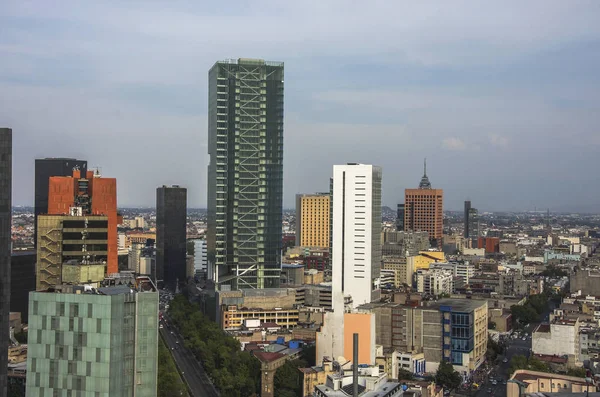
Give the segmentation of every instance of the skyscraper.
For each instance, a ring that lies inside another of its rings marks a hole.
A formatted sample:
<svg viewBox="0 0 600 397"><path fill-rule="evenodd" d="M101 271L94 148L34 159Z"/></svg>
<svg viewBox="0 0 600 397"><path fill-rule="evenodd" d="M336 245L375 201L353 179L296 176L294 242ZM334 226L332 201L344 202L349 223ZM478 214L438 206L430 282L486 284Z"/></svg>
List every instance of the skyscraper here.
<svg viewBox="0 0 600 397"><path fill-rule="evenodd" d="M382 172L381 168L372 165L356 164L334 165L332 183L332 290L334 311L343 311L343 307L337 307L340 303L339 296L352 295L353 307L379 299L380 290L375 286L375 280L380 276L381 250L381 192Z"/></svg>
<svg viewBox="0 0 600 397"><path fill-rule="evenodd" d="M442 245L443 229L443 189L432 189L431 184L426 173L426 161L424 164L424 174L419 185L419 189L405 189L405 198L404 231L427 231L432 245L440 249Z"/></svg>
<svg viewBox="0 0 600 397"><path fill-rule="evenodd" d="M72 215L76 216L89 215L103 215L108 217L108 236L106 249L107 253L106 266L106 273L111 274L118 272L117 225L121 222L117 210L117 186L115 178L103 178L98 171L87 171L85 175L78 169L72 171L72 176L50 176L48 184L48 201L46 213L50 215Z"/></svg>
<svg viewBox="0 0 600 397"><path fill-rule="evenodd" d="M471 201L464 201L464 237L472 240L477 240L479 236L479 228L478 209L471 207Z"/></svg>
<svg viewBox="0 0 600 397"><path fill-rule="evenodd" d="M7 360L8 356L9 332L10 294L11 266L11 212L12 176L12 130L8 128L0 128L0 397L7 397Z"/></svg>
<svg viewBox="0 0 600 397"><path fill-rule="evenodd" d="M48 208L49 178L53 176L72 176L74 168L78 168L83 176L87 174L87 161L70 158L44 158L35 160L35 187L34 212L35 216L34 221L34 246L37 247L37 216L41 214L47 214Z"/></svg>
<svg viewBox="0 0 600 397"><path fill-rule="evenodd" d="M219 61L209 71L208 151L210 158L208 169L208 225L207 236L208 260L216 265L215 282L222 286L229 285L232 289L278 287L281 269L282 228L284 72L284 63L241 58L237 60Z"/></svg>
<svg viewBox="0 0 600 397"><path fill-rule="evenodd" d="M164 285L170 288L175 288L177 283L186 283L186 235L187 213L187 189L174 184L172 187L164 186L157 188L156 206L157 210L156 225L156 276L157 280L162 280Z"/></svg>
<svg viewBox="0 0 600 397"><path fill-rule="evenodd" d="M316 194L296 194L296 246L318 247L329 248L330 238L329 234L330 232L330 193L318 193Z"/></svg>
<svg viewBox="0 0 600 397"><path fill-rule="evenodd" d="M37 397L59 395L113 397L157 397L158 342L158 292L148 277L139 277L123 284L102 286L96 289L74 285L60 285L48 291L30 292L30 300L27 369L27 397Z"/></svg>

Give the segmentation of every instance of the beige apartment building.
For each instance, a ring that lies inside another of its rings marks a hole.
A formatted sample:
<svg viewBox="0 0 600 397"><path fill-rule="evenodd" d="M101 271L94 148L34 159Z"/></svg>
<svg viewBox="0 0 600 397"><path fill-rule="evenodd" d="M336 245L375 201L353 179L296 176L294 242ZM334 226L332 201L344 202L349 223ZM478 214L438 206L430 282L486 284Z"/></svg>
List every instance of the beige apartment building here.
<svg viewBox="0 0 600 397"><path fill-rule="evenodd" d="M296 195L296 246L311 247L319 247L328 248L330 244L330 198L329 193L318 193L314 194L300 194Z"/></svg>

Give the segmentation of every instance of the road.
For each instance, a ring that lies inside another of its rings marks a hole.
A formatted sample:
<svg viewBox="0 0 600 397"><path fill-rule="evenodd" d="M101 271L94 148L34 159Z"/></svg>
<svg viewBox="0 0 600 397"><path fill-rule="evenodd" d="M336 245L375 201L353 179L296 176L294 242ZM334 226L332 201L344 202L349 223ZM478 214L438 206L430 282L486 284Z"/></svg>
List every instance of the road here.
<svg viewBox="0 0 600 397"><path fill-rule="evenodd" d="M189 350L183 346L183 340L176 330L172 328L170 330L166 327L159 329L168 347L171 351L178 367L182 371L182 375L191 390L192 397L218 397L219 395L214 388L202 366Z"/></svg>
<svg viewBox="0 0 600 397"><path fill-rule="evenodd" d="M485 384L480 385L480 388L475 395L476 397L493 396L506 396L506 385L504 385L502 380L508 380L510 375L509 371L510 361L514 355L524 355L528 357L530 353L531 343L531 339L529 338L524 341L520 338L516 339L510 339L507 343L505 354L501 359L500 363L491 370ZM490 378L496 379L497 384L493 385ZM508 362L504 363L503 358L507 358ZM528 330L529 335L532 330Z"/></svg>

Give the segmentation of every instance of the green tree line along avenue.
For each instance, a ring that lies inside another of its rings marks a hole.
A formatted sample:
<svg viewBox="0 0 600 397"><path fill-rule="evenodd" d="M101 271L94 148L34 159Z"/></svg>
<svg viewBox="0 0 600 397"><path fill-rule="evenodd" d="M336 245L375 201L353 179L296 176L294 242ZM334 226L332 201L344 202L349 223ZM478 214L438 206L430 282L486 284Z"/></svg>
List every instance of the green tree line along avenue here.
<svg viewBox="0 0 600 397"><path fill-rule="evenodd" d="M185 346L202 362L205 370L222 397L248 397L257 395L260 391L260 362L249 353L241 350L239 341L222 331L219 326L201 313L198 306L189 302L183 295L178 295L170 303L169 316L183 338Z"/></svg>

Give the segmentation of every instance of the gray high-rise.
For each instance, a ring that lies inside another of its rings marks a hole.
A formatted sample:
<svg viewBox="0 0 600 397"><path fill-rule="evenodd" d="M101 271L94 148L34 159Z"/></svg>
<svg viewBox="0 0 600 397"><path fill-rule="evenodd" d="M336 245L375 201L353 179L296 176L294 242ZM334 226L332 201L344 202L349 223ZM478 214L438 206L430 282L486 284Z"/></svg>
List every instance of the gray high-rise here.
<svg viewBox="0 0 600 397"><path fill-rule="evenodd" d="M215 275L208 275L222 288L227 285L233 289L278 287L281 268L282 230L283 155L284 73L284 63L242 58L236 60L218 61L209 72L208 152L211 158L208 168L208 229L207 233L208 259L216 266Z"/></svg>
<svg viewBox="0 0 600 397"><path fill-rule="evenodd" d="M9 332L10 296L11 264L11 212L12 172L12 130L8 128L0 128L0 397L7 397L7 379Z"/></svg>
<svg viewBox="0 0 600 397"><path fill-rule="evenodd" d="M164 285L170 288L174 289L177 283L186 283L186 234L187 212L187 189L176 185L170 186L164 186L157 188L156 211L157 209L156 226L156 280L162 280Z"/></svg>

